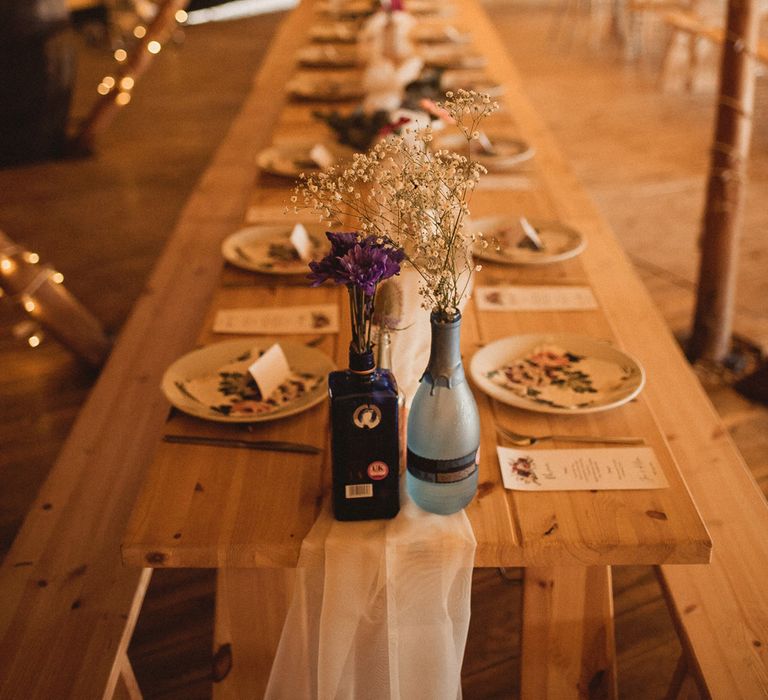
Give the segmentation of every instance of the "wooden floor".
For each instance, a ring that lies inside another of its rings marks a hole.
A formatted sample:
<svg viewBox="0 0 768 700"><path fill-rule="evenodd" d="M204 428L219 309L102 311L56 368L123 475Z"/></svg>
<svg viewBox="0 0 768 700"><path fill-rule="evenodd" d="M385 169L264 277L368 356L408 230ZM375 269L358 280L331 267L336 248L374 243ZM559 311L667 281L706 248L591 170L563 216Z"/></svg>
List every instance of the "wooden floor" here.
<svg viewBox="0 0 768 700"><path fill-rule="evenodd" d="M185 42L162 52L91 159L0 170L0 227L65 272L67 286L115 333L119 330L188 194L237 109L279 16L187 28ZM630 254L672 328L682 336L688 328L695 279L696 239L701 211L714 100L712 92L658 92L655 81L661 33L652 34L640 62L626 62L620 49L605 37L604 18L573 14L557 25L558 9L488 0L495 19L520 69L530 96ZM32 352L10 336L11 325L21 317L6 303L0 306L0 439L4 448L0 453L0 551L5 551L53 460L94 377L51 340ZM209 698L214 578L209 570L156 573L129 652L147 698ZM662 697L679 653L679 645L651 568L627 566L614 572L620 691L623 698ZM464 671L466 698L510 698L518 689L520 588L518 571L477 570L472 621ZM768 313L762 304L768 290L768 240L762 235L768 223L768 80L759 84L736 331L759 346L768 348ZM764 491L768 494L768 410L743 398L711 374L702 374L710 394ZM75 113L82 116L95 95L95 85L111 68L107 51L82 45Z"/></svg>

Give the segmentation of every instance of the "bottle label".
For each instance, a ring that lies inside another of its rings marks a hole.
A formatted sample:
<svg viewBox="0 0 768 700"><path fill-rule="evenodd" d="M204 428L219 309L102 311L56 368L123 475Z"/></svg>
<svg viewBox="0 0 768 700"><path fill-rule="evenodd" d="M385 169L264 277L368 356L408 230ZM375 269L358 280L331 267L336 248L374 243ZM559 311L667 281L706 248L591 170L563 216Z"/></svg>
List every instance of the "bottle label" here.
<svg viewBox="0 0 768 700"><path fill-rule="evenodd" d="M373 485L369 483L370 484L349 484L345 486L345 499L369 498L373 498Z"/></svg>
<svg viewBox="0 0 768 700"><path fill-rule="evenodd" d="M367 474L372 480L377 481L386 478L389 473L389 467L384 461L377 460L370 463L367 468Z"/></svg>
<svg viewBox="0 0 768 700"><path fill-rule="evenodd" d="M449 460L437 460L420 457L408 449L407 454L407 470L415 477L423 481L435 483L455 483L471 477L477 472L479 451L475 451L461 458Z"/></svg>

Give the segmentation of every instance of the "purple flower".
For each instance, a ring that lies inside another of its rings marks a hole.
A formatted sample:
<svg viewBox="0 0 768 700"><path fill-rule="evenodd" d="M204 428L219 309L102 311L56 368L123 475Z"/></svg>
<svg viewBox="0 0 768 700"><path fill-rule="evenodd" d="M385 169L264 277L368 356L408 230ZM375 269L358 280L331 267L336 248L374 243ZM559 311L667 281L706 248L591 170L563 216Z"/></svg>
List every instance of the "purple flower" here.
<svg viewBox="0 0 768 700"><path fill-rule="evenodd" d="M330 233L326 234L331 244L331 250L323 259L309 263L311 273L308 278L312 280L312 286L317 286L329 280L337 284L353 285L359 288L367 295L374 295L378 283L399 273L401 263L405 256L404 251L394 245L387 239L380 238L372 235L362 239L355 233Z"/></svg>
<svg viewBox="0 0 768 700"><path fill-rule="evenodd" d="M365 294L372 296L375 292L378 283L400 272L400 263L391 258L387 249L373 245L366 245L367 241L362 244L355 245L340 261L348 279L348 283L352 284L362 289Z"/></svg>
<svg viewBox="0 0 768 700"><path fill-rule="evenodd" d="M318 286L328 280L334 281L339 284L348 282L343 277L344 271L340 263L341 258L358 243L358 236L355 232L341 233L326 232L326 236L331 244L331 250L325 257L318 261L309 262L311 272L308 277L312 282L312 286Z"/></svg>

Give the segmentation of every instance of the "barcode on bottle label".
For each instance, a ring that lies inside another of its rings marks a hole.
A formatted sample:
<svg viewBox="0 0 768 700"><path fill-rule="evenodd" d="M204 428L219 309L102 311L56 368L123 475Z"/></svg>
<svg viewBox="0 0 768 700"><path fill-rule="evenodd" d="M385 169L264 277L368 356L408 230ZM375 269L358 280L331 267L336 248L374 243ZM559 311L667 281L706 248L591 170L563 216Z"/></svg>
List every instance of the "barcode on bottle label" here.
<svg viewBox="0 0 768 700"><path fill-rule="evenodd" d="M351 484L345 486L345 496L347 499L364 498L369 498L373 497L373 484Z"/></svg>

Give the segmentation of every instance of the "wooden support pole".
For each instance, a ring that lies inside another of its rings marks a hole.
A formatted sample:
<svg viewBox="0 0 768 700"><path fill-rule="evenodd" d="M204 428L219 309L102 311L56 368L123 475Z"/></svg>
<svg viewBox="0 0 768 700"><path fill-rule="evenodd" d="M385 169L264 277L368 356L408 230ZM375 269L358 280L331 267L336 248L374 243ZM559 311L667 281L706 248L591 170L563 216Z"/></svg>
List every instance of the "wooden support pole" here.
<svg viewBox="0 0 768 700"><path fill-rule="evenodd" d="M155 47L164 45L177 23L176 14L188 6L189 0L163 0L144 36L136 45L116 76L112 76L112 82L103 88L107 91L101 95L71 142L73 150L77 152L90 152L93 148L95 137L109 125L119 109L130 101L130 95L136 81L148 68L154 56L159 51Z"/></svg>
<svg viewBox="0 0 768 700"><path fill-rule="evenodd" d="M721 66L719 97L703 224L696 308L692 335L687 353L692 360L703 359L722 362L729 354L734 312L741 223L754 103L756 51L758 42L759 14L756 0L728 0L726 30Z"/></svg>

